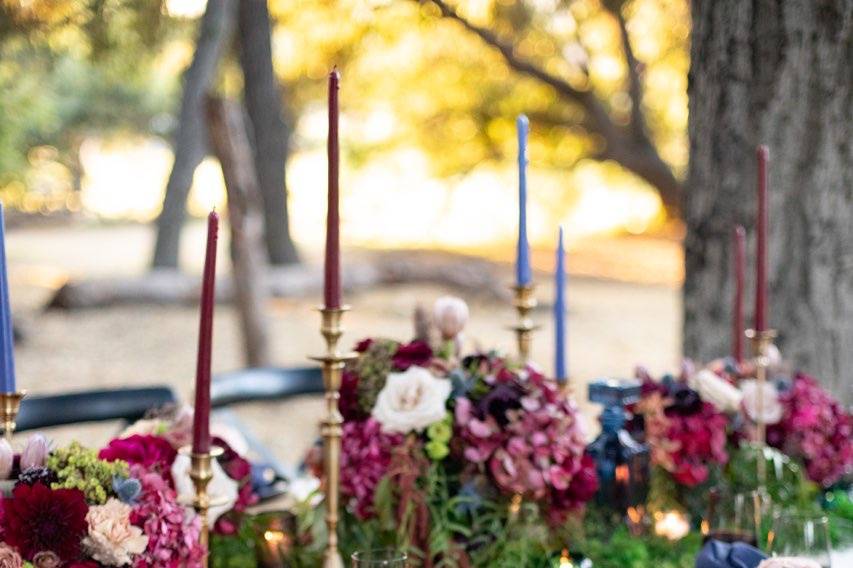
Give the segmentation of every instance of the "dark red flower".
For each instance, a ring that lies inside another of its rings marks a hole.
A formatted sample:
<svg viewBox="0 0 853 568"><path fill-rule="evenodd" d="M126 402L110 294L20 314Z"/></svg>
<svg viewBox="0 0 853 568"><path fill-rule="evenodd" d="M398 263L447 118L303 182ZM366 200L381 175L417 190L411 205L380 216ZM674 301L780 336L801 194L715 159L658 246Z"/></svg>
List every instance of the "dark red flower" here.
<svg viewBox="0 0 853 568"><path fill-rule="evenodd" d="M433 356L433 352L429 345L425 342L420 340L415 340L408 344L400 346L394 355L392 361L393 365L397 370L404 371L413 366L427 366Z"/></svg>
<svg viewBox="0 0 853 568"><path fill-rule="evenodd" d="M358 375L354 372L350 370L344 370L341 383L339 403L339 409L345 421L362 419L367 416L359 404L358 393Z"/></svg>
<svg viewBox="0 0 853 568"><path fill-rule="evenodd" d="M13 491L12 497L3 499L4 519L4 541L19 551L23 558L31 561L38 552L52 551L65 561L77 558L80 553L80 541L86 535L88 527L86 520L88 509L83 492L76 489L50 489L40 482L31 486L20 483Z"/></svg>
<svg viewBox="0 0 853 568"><path fill-rule="evenodd" d="M594 459L588 454L582 456L580 469L574 474L568 488L563 491L551 491L551 505L547 514L548 521L554 526L562 525L570 512L581 509L584 504L593 498L598 490L599 486Z"/></svg>
<svg viewBox="0 0 853 568"><path fill-rule="evenodd" d="M355 347L355 351L359 353L363 353L367 351L374 341L372 338L365 338L358 342Z"/></svg>
<svg viewBox="0 0 853 568"><path fill-rule="evenodd" d="M151 435L134 435L127 438L112 440L107 447L100 451L99 458L108 461L122 460L132 464L138 464L148 469L157 468L160 473L170 471L177 453L170 443L163 437Z"/></svg>
<svg viewBox="0 0 853 568"><path fill-rule="evenodd" d="M81 560L79 561L75 561L70 563L66 565L66 568L100 568L100 565L96 562L88 560Z"/></svg>
<svg viewBox="0 0 853 568"><path fill-rule="evenodd" d="M219 446L223 449L223 453L217 460L227 475L232 479L239 482L245 480L251 475L251 464L244 458L230 447L226 441L216 436L213 441L214 445Z"/></svg>

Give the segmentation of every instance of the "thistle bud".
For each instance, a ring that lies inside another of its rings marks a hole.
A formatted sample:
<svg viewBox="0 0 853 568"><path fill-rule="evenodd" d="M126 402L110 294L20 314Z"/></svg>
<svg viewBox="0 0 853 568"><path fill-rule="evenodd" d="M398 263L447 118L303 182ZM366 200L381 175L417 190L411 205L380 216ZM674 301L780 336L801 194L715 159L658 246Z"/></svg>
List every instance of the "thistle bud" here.
<svg viewBox="0 0 853 568"><path fill-rule="evenodd" d="M49 452L49 444L47 438L40 434L35 434L29 438L26 446L21 455L20 462L20 467L22 471L31 468L40 468L45 466L47 457Z"/></svg>

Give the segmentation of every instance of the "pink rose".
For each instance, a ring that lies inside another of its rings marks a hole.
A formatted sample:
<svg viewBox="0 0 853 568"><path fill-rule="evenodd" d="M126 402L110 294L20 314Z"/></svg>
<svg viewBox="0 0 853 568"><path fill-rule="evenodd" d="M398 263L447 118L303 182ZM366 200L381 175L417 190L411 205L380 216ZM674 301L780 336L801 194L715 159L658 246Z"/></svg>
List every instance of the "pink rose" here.
<svg viewBox="0 0 853 568"><path fill-rule="evenodd" d="M100 451L99 458L108 461L122 460L132 464L138 464L148 469L156 465L163 471L168 471L175 459L177 452L167 440L159 436L149 435L134 435L127 438L112 440L107 447Z"/></svg>

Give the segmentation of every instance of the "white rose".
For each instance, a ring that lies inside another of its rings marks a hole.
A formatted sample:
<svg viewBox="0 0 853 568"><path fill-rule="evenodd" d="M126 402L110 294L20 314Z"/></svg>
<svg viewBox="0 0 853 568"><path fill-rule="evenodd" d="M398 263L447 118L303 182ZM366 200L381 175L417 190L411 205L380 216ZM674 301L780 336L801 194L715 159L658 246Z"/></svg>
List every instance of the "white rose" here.
<svg viewBox="0 0 853 568"><path fill-rule="evenodd" d="M469 318L469 310L467 305L463 300L456 297L444 296L435 301L433 314L435 324L442 336L444 340L452 339L461 333Z"/></svg>
<svg viewBox="0 0 853 568"><path fill-rule="evenodd" d="M237 482L230 478L214 458L211 462L213 476L208 486L208 493L213 501L218 502L217 506L210 508L208 512L208 520L211 526L223 514L231 510L237 501L239 488ZM192 503L195 495L195 490L193 482L190 476L191 460L188 455L181 453L175 459L171 471L180 502L187 504Z"/></svg>
<svg viewBox="0 0 853 568"><path fill-rule="evenodd" d="M389 432L407 433L411 431L421 431L429 425L445 418L446 412L446 403L451 391L450 380L438 378L422 367L412 366L406 372L389 374L384 388L379 393L372 415L382 426L384 431Z"/></svg>
<svg viewBox="0 0 853 568"><path fill-rule="evenodd" d="M783 415L783 409L779 399L777 390L775 386L772 382L765 382L760 390L758 380L750 379L741 382L741 389L743 397L743 407L748 417L755 422L761 422L765 424L775 424L779 422ZM761 410L759 414L759 398L761 398ZM763 396L759 397L760 392Z"/></svg>
<svg viewBox="0 0 853 568"><path fill-rule="evenodd" d="M703 369L691 376L688 381L688 385L699 393L700 397L705 401L710 403L716 407L720 412L733 412L739 409L743 396L741 392L727 381L708 369Z"/></svg>

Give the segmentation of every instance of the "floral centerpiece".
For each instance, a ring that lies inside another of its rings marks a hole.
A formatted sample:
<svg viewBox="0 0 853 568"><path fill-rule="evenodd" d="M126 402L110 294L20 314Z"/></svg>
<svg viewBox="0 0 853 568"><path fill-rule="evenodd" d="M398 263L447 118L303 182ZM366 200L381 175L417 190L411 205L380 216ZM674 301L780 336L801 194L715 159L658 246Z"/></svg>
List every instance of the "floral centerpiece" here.
<svg viewBox="0 0 853 568"><path fill-rule="evenodd" d="M531 365L522 365L491 351L460 357L458 336L468 312L464 305L443 299L437 305L435 321L439 324L442 340L430 341L425 337L407 343L377 338L361 341L356 347L359 357L344 372L339 406L344 418L341 461L341 492L345 507L341 539L344 550L389 544L407 549L423 565L487 565L487 557L503 554L498 549L514 544L500 533L514 522L536 528L535 541L544 548L552 537L551 549L559 552L566 543L557 537L561 528L593 496L597 488L594 465L585 452L586 442L575 406L557 384ZM319 450L310 461L320 473Z"/></svg>
<svg viewBox="0 0 853 568"><path fill-rule="evenodd" d="M16 455L6 440L0 441L0 477L7 489L0 511L0 566L15 568L26 566L41 568L67 567L130 566L137 568L171 568L200 566L206 552L200 545L200 521L193 510L185 505L192 496L192 484L188 474L189 458L178 453L178 449L187 443L190 434L191 412L182 410L154 419L140 421L99 451L85 448L76 442L64 448L51 449L47 440L41 435L32 436L21 453ZM215 532L229 534L234 532L246 507L256 501L250 482L250 466L223 437L215 440L227 450L214 468L213 492L226 499L226 504L210 513Z"/></svg>
<svg viewBox="0 0 853 568"><path fill-rule="evenodd" d="M703 504L696 501L696 496L706 493L694 489L722 483L738 486L756 482L754 464L756 459L766 459L774 462L778 467L767 467L771 474L781 478L768 481L772 494L774 483L777 490L773 498L788 502L849 481L853 470L853 422L849 413L811 377L802 373L790 373L778 353L772 359L771 380L762 384L755 380L751 365L736 365L730 360L718 360L699 370L686 363L679 376L667 376L657 382L642 368L636 374L643 384L642 398L633 408L632 433L649 443L654 466L651 501L676 501L692 512L702 511ZM748 442L755 437L755 424L760 418L767 426L767 444L769 448L756 457L756 447ZM792 489L799 478L807 479L813 486ZM785 463L784 473L777 465Z"/></svg>

